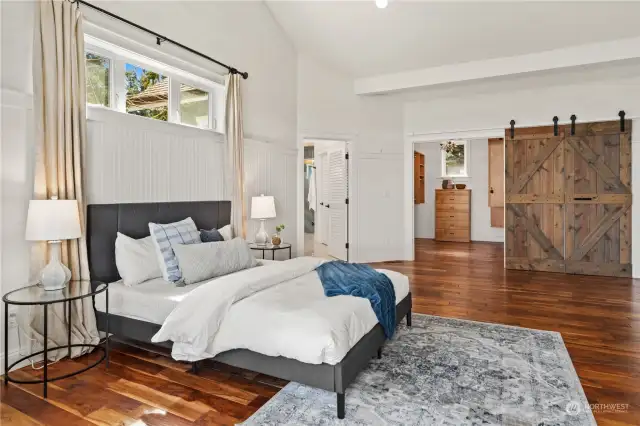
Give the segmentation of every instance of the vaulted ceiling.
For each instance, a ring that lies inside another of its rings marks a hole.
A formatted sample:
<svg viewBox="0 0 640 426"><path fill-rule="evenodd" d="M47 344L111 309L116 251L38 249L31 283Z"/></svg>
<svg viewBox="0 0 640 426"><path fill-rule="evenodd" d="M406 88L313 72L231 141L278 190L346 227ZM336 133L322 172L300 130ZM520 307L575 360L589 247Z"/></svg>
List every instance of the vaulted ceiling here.
<svg viewBox="0 0 640 426"><path fill-rule="evenodd" d="M640 36L640 2L474 2L464 3L391 0L387 9L378 9L373 0L360 1L266 1L274 16L299 50L317 57L354 77L363 77L501 57L513 56L590 43Z"/></svg>

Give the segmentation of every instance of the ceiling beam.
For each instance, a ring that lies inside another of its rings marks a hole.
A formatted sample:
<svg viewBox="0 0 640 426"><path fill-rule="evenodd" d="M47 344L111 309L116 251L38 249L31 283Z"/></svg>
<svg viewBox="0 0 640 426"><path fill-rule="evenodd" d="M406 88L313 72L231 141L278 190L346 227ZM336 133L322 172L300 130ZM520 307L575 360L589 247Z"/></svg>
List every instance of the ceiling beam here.
<svg viewBox="0 0 640 426"><path fill-rule="evenodd" d="M528 54L455 64L363 78L359 78L354 81L354 90L357 95L363 95L383 93L445 84L543 71L640 58L640 37L635 37L607 42L603 42L558 49Z"/></svg>

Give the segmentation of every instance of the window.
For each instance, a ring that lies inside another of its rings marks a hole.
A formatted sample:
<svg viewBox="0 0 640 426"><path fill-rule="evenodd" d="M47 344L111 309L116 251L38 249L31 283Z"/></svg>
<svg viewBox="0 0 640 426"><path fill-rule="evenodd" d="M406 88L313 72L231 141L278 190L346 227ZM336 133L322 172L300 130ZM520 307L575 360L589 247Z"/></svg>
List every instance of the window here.
<svg viewBox="0 0 640 426"><path fill-rule="evenodd" d="M464 177L468 176L467 156L467 141L448 141L441 144L442 162L442 177Z"/></svg>
<svg viewBox="0 0 640 426"><path fill-rule="evenodd" d="M208 129L209 123L209 92L184 84L180 84L180 105L179 109L180 121L181 123Z"/></svg>
<svg viewBox="0 0 640 426"><path fill-rule="evenodd" d="M165 76L152 70L146 69L127 63L125 67L126 112L132 114L159 120L162 121L168 121L169 83L169 79Z"/></svg>
<svg viewBox="0 0 640 426"><path fill-rule="evenodd" d="M101 105L106 107L110 107L110 59L87 51L86 56L86 78L87 82L86 93L88 104Z"/></svg>
<svg viewBox="0 0 640 426"><path fill-rule="evenodd" d="M223 123L224 105L224 88L222 84L190 73L85 34L86 56L87 104L104 107L118 111L147 118L207 129L219 130L216 123Z"/></svg>

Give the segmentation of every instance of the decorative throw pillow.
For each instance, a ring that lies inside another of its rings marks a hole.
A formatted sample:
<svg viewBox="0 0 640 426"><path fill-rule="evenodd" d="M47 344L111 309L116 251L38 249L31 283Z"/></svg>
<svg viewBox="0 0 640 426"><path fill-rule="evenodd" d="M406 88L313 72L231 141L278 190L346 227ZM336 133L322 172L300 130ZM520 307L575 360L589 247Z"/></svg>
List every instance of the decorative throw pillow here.
<svg viewBox="0 0 640 426"><path fill-rule="evenodd" d="M221 234L225 241L229 241L233 239L233 230L231 225L229 224L217 230Z"/></svg>
<svg viewBox="0 0 640 426"><path fill-rule="evenodd" d="M174 253L173 246L179 244L192 244L201 243L200 234L193 220L190 217L181 221L168 224L163 224L149 223L149 230L154 243L163 278L168 281L175 282L180 281L181 277L181 273L178 265L178 261Z"/></svg>
<svg viewBox="0 0 640 426"><path fill-rule="evenodd" d="M185 284L191 284L257 266L258 262L254 257L251 250L246 242L240 238L236 238L229 241L214 242L191 245L175 245L174 249Z"/></svg>
<svg viewBox="0 0 640 426"><path fill-rule="evenodd" d="M135 239L118 232L115 244L115 259L118 272L126 286L131 286L136 285L151 279L161 277L162 273L158 264L158 259L153 241L151 236L140 239Z"/></svg>
<svg viewBox="0 0 640 426"><path fill-rule="evenodd" d="M205 230L201 229L200 232L200 236L203 243L214 242L224 241L224 238L216 228L209 230Z"/></svg>

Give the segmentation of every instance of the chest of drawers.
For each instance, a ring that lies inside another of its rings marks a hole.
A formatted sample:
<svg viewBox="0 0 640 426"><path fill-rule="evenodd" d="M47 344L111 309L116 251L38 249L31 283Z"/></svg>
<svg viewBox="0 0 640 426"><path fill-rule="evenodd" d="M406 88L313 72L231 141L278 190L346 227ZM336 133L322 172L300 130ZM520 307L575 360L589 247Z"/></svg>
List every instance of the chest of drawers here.
<svg viewBox="0 0 640 426"><path fill-rule="evenodd" d="M470 207L471 190L466 189L460 190L436 189L435 200L435 239L441 241L470 242L470 226L471 222Z"/></svg>

